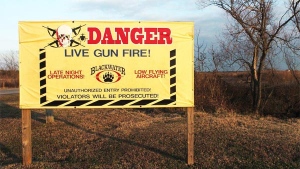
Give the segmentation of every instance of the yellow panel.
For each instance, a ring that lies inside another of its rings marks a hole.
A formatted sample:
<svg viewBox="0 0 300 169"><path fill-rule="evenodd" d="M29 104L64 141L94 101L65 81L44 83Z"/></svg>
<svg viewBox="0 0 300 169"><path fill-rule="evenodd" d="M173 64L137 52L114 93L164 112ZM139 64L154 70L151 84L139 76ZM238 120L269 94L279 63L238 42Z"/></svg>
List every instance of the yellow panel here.
<svg viewBox="0 0 300 169"><path fill-rule="evenodd" d="M160 107L194 107L193 75L194 71L193 49L194 43L194 24L190 22L113 22L91 21L54 21L52 22L19 22L20 74L20 108L100 108L119 108Z"/></svg>

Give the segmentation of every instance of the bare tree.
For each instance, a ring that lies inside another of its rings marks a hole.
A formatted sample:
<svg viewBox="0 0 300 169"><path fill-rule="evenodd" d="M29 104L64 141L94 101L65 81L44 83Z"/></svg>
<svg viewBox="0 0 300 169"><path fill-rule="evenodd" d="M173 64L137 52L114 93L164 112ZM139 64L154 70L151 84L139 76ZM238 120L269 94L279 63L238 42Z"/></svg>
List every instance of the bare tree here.
<svg viewBox="0 0 300 169"><path fill-rule="evenodd" d="M247 56L246 60L243 56L235 61L240 60L249 67L251 78L252 108L255 113L260 113L262 100L262 83L263 76L262 72L265 68L266 63L266 59L270 53L270 50L276 46L277 41L282 40L281 33L283 33L284 29L295 17L295 15L299 14L298 6L300 2L298 1L291 1L291 5L286 8L286 12L280 17L275 17L273 11L275 4L275 0L202 0L198 0L200 7L206 7L212 5L218 7L226 12L233 21L234 25L230 31L232 37L241 43L247 44L251 54ZM294 13L290 13L293 7L296 11Z"/></svg>
<svg viewBox="0 0 300 169"><path fill-rule="evenodd" d="M286 32L285 37L287 40L284 44L282 49L284 54L286 63L290 71L292 71L292 74L296 81L299 86L300 84L300 80L298 76L297 77L296 72L297 68L299 71L300 67L300 64L296 62L296 60L300 61L300 12L299 14L300 6L293 0L291 0L289 6L291 6L291 12L293 13L294 17L292 21L295 26L295 27L292 28L291 33L287 33Z"/></svg>
<svg viewBox="0 0 300 169"><path fill-rule="evenodd" d="M200 41L200 30L198 30L196 34L194 50L196 51L194 51L195 57L195 70L201 72L205 71L206 69L207 71L207 60L206 47L203 42Z"/></svg>
<svg viewBox="0 0 300 169"><path fill-rule="evenodd" d="M222 52L224 51L221 51L213 45L209 48L200 40L200 31L199 29L196 33L195 38L194 52L195 56L195 71L202 72L210 71L217 72L221 70L226 70L226 67L224 63L222 63L226 61L224 58Z"/></svg>
<svg viewBox="0 0 300 169"><path fill-rule="evenodd" d="M253 50L253 46L247 39L245 40L240 34L240 37L233 36L234 34L232 31L236 29L231 25L226 27L228 32L224 32L223 39L219 39L219 49L222 54L223 52L222 58L223 56L224 64L225 64L233 70L239 71L240 70L250 70L249 63L251 63L251 59Z"/></svg>
<svg viewBox="0 0 300 169"><path fill-rule="evenodd" d="M211 57L211 67L213 71L213 72L217 72L225 70L226 64L223 62L225 62L222 51L214 46L212 45L208 52Z"/></svg>
<svg viewBox="0 0 300 169"><path fill-rule="evenodd" d="M289 49L287 52L287 48L285 48L283 54L284 54L284 58L287 66L288 67L288 71L291 72L292 75L296 82L299 87L300 87L300 77L298 77L298 73L297 73L300 68L300 64L299 62L300 58L299 55L296 54L292 52L292 54Z"/></svg>
<svg viewBox="0 0 300 169"><path fill-rule="evenodd" d="M2 67L4 70L11 71L17 71L19 69L18 58L18 52L16 51L11 51L4 53L0 54L1 57L0 58L2 58Z"/></svg>
<svg viewBox="0 0 300 169"><path fill-rule="evenodd" d="M1 76L2 82L2 86L5 87L5 84L10 84L14 87L17 87L18 85L18 79L19 81L18 74L19 65L18 62L18 52L16 51L11 51L4 53L0 54L0 60L2 72Z"/></svg>

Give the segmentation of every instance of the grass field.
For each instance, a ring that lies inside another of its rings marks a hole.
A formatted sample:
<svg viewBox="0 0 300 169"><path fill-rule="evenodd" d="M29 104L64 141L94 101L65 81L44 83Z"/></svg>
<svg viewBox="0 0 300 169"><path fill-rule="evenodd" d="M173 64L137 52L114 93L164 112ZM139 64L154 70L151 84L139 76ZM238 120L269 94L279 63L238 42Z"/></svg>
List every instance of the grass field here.
<svg viewBox="0 0 300 169"><path fill-rule="evenodd" d="M215 114L210 114L202 112L195 112L195 164L191 166L186 166L187 142L187 121L183 109L80 109L54 110L55 124L45 124L45 110L32 110L32 129L33 161L32 165L25 168L86 168L101 168L105 169L114 168L145 168L149 169L160 168L300 168L300 119L281 119L270 117L261 117L236 114L232 112L219 112ZM0 95L0 168L22 168L21 112L18 108L18 95Z"/></svg>

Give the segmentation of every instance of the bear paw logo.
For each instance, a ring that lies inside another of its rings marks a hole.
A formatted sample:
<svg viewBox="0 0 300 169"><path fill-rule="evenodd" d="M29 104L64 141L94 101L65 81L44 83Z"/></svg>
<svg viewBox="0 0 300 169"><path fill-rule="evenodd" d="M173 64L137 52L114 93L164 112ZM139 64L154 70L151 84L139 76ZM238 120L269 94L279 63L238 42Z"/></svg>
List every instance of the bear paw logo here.
<svg viewBox="0 0 300 169"><path fill-rule="evenodd" d="M104 82L113 82L114 76L112 73L108 72L104 74L103 77Z"/></svg>
<svg viewBox="0 0 300 169"><path fill-rule="evenodd" d="M96 74L96 78L99 82L108 84L115 83L119 81L120 81L121 77L122 77L120 73L116 71L101 71Z"/></svg>

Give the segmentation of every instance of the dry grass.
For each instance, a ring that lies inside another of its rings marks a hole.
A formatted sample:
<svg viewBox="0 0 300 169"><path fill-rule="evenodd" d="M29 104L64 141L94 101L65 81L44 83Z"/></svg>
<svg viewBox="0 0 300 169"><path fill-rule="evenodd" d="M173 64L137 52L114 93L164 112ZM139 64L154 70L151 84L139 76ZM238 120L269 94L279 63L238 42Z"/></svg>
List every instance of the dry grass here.
<svg viewBox="0 0 300 169"><path fill-rule="evenodd" d="M195 75L195 108L198 110L213 113L220 109L233 110L241 114L247 114L252 113L252 97L250 85L251 83L249 72L211 72L201 73L197 72ZM281 118L300 117L300 87L293 76L290 71L264 71L263 74L262 87L261 114L268 115ZM296 71L295 73L298 78L300 78L300 71Z"/></svg>
<svg viewBox="0 0 300 169"><path fill-rule="evenodd" d="M281 120L271 117L260 117L241 115L220 110L215 115L201 112L195 112L195 166L186 166L187 133L186 118L180 109L93 109L81 110L70 109L68 110L54 110L55 124L45 124L45 110L34 110L32 114L32 124L33 164L27 168L134 168L252 168L300 168L300 119ZM0 99L0 164L4 169L15 168L22 168L21 129L21 113L18 108L18 95L2 95Z"/></svg>

